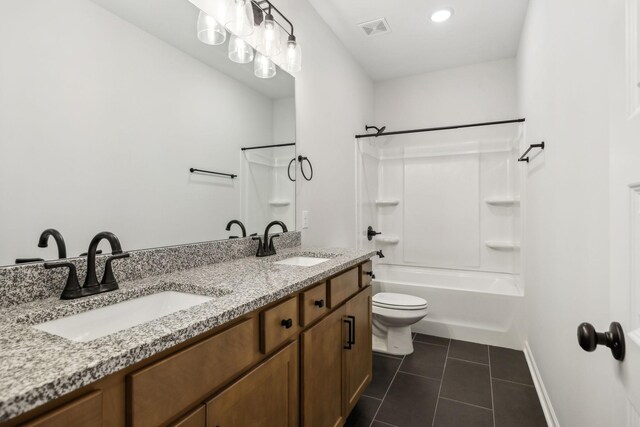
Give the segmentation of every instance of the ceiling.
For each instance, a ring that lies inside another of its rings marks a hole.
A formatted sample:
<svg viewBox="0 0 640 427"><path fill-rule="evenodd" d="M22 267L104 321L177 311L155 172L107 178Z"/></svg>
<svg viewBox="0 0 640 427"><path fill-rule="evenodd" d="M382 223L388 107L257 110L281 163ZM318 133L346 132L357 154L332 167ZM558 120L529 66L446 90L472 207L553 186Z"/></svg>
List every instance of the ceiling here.
<svg viewBox="0 0 640 427"><path fill-rule="evenodd" d="M225 44L217 46L209 46L199 41L196 34L196 23L199 10L187 0L164 0L142 1L120 0L90 0L103 8L187 54L270 98L286 98L294 96L294 78L283 70L279 69L275 77L270 79L260 79L255 77L253 73L253 63L245 64L238 64L231 61L227 58L229 36Z"/></svg>
<svg viewBox="0 0 640 427"><path fill-rule="evenodd" d="M516 54L529 0L330 0L310 0L315 9L374 80L383 80L476 63L512 57ZM358 24L385 17L391 29L390 33L367 37ZM442 23L435 23L430 20L431 13L442 8L453 8L455 13L451 19Z"/></svg>

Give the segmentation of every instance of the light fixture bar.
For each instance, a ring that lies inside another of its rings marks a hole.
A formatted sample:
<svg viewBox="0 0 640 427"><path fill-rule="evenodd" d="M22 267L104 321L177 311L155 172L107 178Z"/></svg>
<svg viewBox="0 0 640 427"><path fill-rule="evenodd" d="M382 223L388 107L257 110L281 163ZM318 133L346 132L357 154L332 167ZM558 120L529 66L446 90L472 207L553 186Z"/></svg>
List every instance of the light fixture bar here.
<svg viewBox="0 0 640 427"><path fill-rule="evenodd" d="M293 36L294 34L294 27L290 20L283 14L268 0L252 0L252 4L253 3L265 13L270 13L272 9L277 12L278 15L288 23L290 27L290 32L281 24L276 20L275 21L288 35ZM266 7L262 6L266 3L267 5Z"/></svg>

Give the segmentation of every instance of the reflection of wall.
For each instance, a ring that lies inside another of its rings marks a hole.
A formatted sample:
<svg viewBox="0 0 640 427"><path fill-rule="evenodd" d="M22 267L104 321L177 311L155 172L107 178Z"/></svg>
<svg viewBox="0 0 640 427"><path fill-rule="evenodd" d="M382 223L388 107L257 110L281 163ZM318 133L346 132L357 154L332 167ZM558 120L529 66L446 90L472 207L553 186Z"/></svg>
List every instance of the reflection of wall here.
<svg viewBox="0 0 640 427"><path fill-rule="evenodd" d="M35 248L40 231L48 227L58 228L66 238L71 256L85 251L92 236L103 229L115 232L128 249L210 240L227 236L224 226L229 219L239 217L241 180L189 174L189 166L238 173L240 166L240 146L268 142L273 132L272 100L245 87L87 1L81 0L1 2L0 7L0 34L3 40L0 56L0 220L0 264L11 263L16 256L45 256L51 259L56 251Z"/></svg>
<svg viewBox="0 0 640 427"><path fill-rule="evenodd" d="M288 143L294 143L296 135L295 110L295 98L282 98L273 100L273 144Z"/></svg>

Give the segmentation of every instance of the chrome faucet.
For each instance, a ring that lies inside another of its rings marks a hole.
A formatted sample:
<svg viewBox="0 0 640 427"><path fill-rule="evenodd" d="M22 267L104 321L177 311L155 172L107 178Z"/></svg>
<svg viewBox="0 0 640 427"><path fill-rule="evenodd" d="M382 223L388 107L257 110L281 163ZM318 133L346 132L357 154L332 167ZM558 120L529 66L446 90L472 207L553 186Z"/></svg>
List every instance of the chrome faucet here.
<svg viewBox="0 0 640 427"><path fill-rule="evenodd" d="M284 232L288 232L286 225L281 221L271 221L267 226L265 230L264 236L264 240L259 237L253 237L253 240L258 240L259 243L256 255L258 257L264 257L273 255L277 254L273 243L273 239L280 236L280 234L275 234L269 238L269 232L271 228L276 225L280 226Z"/></svg>

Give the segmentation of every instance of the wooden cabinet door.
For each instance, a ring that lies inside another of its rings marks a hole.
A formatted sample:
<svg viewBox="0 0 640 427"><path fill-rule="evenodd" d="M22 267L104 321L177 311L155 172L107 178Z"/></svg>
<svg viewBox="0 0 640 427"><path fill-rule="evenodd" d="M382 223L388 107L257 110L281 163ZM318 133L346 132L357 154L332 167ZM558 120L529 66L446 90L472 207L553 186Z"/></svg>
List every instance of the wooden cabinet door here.
<svg viewBox="0 0 640 427"><path fill-rule="evenodd" d="M234 383L207 403L207 427L297 427L299 406L298 345L297 341L292 343Z"/></svg>
<svg viewBox="0 0 640 427"><path fill-rule="evenodd" d="M185 416L175 423L171 424L171 427L206 427L206 410L205 405L200 405L200 406Z"/></svg>
<svg viewBox="0 0 640 427"><path fill-rule="evenodd" d="M95 427L102 426L102 392L95 391L91 393L75 400L34 420L28 422L23 426L36 427Z"/></svg>
<svg viewBox="0 0 640 427"><path fill-rule="evenodd" d="M352 341L350 348L344 350L345 358L345 392L347 400L347 415L355 405L367 386L371 382L372 374L372 330L371 287L367 287L357 295L351 299L346 304L346 316L352 323L351 327Z"/></svg>
<svg viewBox="0 0 640 427"><path fill-rule="evenodd" d="M344 402L343 393L344 389L343 378L343 347L346 343L345 309L340 307L317 324L301 334L302 354L301 358L302 366L302 418L304 427L330 427L343 425L345 418Z"/></svg>

